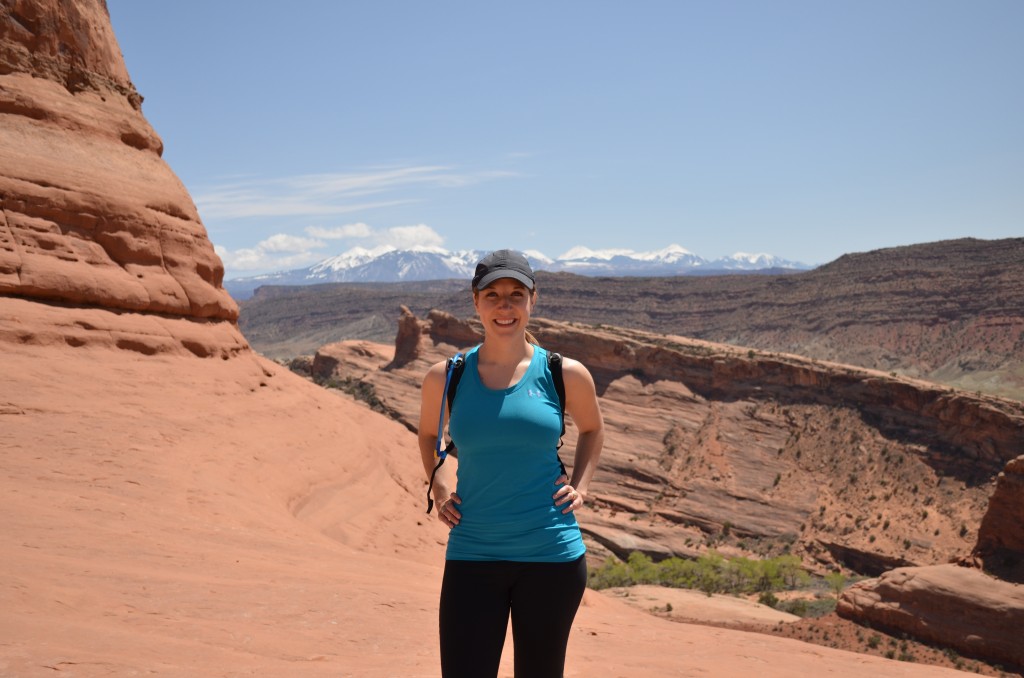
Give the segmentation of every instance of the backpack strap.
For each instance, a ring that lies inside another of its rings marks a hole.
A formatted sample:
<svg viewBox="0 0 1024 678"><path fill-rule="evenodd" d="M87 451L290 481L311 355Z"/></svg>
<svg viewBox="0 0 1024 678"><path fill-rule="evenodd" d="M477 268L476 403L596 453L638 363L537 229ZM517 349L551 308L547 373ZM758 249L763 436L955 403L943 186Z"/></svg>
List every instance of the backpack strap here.
<svg viewBox="0 0 1024 678"><path fill-rule="evenodd" d="M450 441L443 449L442 445L445 407L451 412L458 386L464 370L465 362L464 355L460 352L446 362L446 379L440 411L435 456L437 462L432 472L427 492L428 515L433 508L432 487L437 471L443 463L448 454L454 447L454 442ZM568 472L557 451L563 444L562 438L565 433L565 420L566 396L562 366L564 361L559 353L549 351L547 359L558 399L560 408L561 431L556 449L556 454L562 473L568 478Z"/></svg>
<svg viewBox="0 0 1024 678"><path fill-rule="evenodd" d="M465 361L461 352L446 361L446 378L441 403L435 450L435 458L437 462L432 472L427 491L427 511L428 515L433 508L432 487L438 469L442 466L450 448L451 444L442 449L445 407L447 405L450 413L452 402L454 398L454 390L457 385L462 373Z"/></svg>
<svg viewBox="0 0 1024 678"><path fill-rule="evenodd" d="M449 371L448 384L446 388L446 399L449 415L451 414L454 400L460 380L464 371L465 360L462 353L458 353L454 357L449 359Z"/></svg>
<svg viewBox="0 0 1024 678"><path fill-rule="evenodd" d="M565 407L566 397L564 381L562 369L562 357L559 353L553 352L548 352L548 362L549 370L552 376L559 401L561 422L561 436L565 435ZM562 442L560 438L557 448L562 447Z"/></svg>
<svg viewBox="0 0 1024 678"><path fill-rule="evenodd" d="M566 396L562 366L563 366L562 356L558 353L548 351L548 367L553 379L560 406L561 431L558 443L556 447L556 455L563 474L568 478L568 474L565 466L557 452L563 444L562 438L565 433L565 418Z"/></svg>

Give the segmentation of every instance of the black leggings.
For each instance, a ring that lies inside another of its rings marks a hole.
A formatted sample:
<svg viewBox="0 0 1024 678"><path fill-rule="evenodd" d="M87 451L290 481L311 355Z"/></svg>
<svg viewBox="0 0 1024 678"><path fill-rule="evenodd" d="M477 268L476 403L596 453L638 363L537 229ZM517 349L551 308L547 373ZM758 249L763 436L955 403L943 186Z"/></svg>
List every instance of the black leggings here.
<svg viewBox="0 0 1024 678"><path fill-rule="evenodd" d="M515 676L526 678L561 678L571 626L586 586L587 570L585 555L574 561L563 563L496 561L446 561L440 600L440 634L442 677L447 678L480 678L497 675L509 617L511 613L514 644Z"/></svg>

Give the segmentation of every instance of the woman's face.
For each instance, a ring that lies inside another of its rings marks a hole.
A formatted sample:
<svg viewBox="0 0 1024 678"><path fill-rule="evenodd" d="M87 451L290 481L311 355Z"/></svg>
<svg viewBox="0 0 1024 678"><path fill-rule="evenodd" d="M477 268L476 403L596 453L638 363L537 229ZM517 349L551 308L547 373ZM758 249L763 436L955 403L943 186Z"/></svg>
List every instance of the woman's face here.
<svg viewBox="0 0 1024 678"><path fill-rule="evenodd" d="M534 307L536 295L523 284L511 278L502 278L474 294L474 305L487 334L510 335L524 332Z"/></svg>

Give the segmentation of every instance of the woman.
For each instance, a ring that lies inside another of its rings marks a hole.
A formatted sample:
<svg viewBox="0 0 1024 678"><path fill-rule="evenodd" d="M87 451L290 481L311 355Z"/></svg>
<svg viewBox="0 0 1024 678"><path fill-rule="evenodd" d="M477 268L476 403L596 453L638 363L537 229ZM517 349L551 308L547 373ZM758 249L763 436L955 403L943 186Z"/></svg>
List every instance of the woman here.
<svg viewBox="0 0 1024 678"><path fill-rule="evenodd" d="M446 678L496 676L510 614L512 621L516 677L561 678L571 625L587 583L585 549L573 512L584 504L603 444L603 424L592 376L578 360L562 359L566 409L579 431L571 479L562 474L556 451L562 429L559 401L547 360L547 351L536 344L526 327L537 300L534 273L523 254L501 249L484 257L477 266L472 285L474 305L484 328L484 341L466 354L464 371L451 408L449 430L458 450L458 461L438 467L432 490L440 521L450 528L439 612L442 674ZM444 361L430 368L423 381L418 445L428 477L434 469L439 416L446 374Z"/></svg>

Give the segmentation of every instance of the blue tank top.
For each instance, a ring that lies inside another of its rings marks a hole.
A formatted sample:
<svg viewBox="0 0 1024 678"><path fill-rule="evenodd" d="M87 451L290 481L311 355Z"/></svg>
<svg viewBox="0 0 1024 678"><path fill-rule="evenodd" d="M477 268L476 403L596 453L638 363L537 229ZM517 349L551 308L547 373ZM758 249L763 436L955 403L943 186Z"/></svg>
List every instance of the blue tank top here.
<svg viewBox="0 0 1024 678"><path fill-rule="evenodd" d="M547 351L535 346L531 363L522 378L510 388L498 390L487 388L479 379L477 347L467 352L465 365L452 408L450 433L458 449L457 494L462 498L460 523L450 530L446 558L450 560L495 560L553 562L571 562L586 552L574 514L561 514L565 506L555 507L552 495L558 490L555 481L562 472L556 455L561 427L559 400L547 362Z"/></svg>

